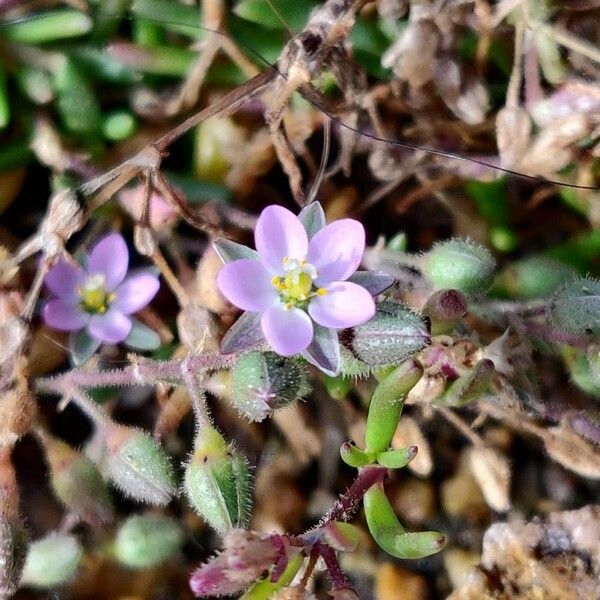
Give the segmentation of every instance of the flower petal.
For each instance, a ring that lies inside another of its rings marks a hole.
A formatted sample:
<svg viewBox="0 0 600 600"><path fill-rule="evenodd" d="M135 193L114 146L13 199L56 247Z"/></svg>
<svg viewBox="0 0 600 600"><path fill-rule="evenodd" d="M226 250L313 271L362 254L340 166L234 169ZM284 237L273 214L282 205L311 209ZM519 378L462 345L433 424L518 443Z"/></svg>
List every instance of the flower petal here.
<svg viewBox="0 0 600 600"><path fill-rule="evenodd" d="M128 276L114 291L116 297L110 306L125 315L136 312L147 305L157 293L160 286L158 278L152 274L147 272L142 272Z"/></svg>
<svg viewBox="0 0 600 600"><path fill-rule="evenodd" d="M313 339L313 327L311 319L306 312L297 308L286 309L282 303L277 303L269 308L263 315L261 322L263 332L268 343L275 352L283 356L291 356L305 350Z"/></svg>
<svg viewBox="0 0 600 600"><path fill-rule="evenodd" d="M108 343L117 343L123 341L129 334L132 327L132 322L129 318L112 307L106 313L102 314L93 315L90 320L88 327L89 333L94 337Z"/></svg>
<svg viewBox="0 0 600 600"><path fill-rule="evenodd" d="M76 331L86 326L90 319L90 315L86 313L75 303L68 303L61 299L54 299L46 303L43 310L43 317L45 322L50 328L62 331Z"/></svg>
<svg viewBox="0 0 600 600"><path fill-rule="evenodd" d="M75 300L77 297L77 287L81 285L85 278L85 273L79 265L69 263L61 258L48 272L45 277L45 283L48 289L56 296L64 300Z"/></svg>
<svg viewBox="0 0 600 600"><path fill-rule="evenodd" d="M222 294L234 305L244 310L262 312L272 305L278 298L277 292L271 281L272 276L260 262L250 259L240 259L227 264L222 267L217 277L217 285Z"/></svg>
<svg viewBox="0 0 600 600"><path fill-rule="evenodd" d="M369 292L361 286L350 282L335 282L328 287L325 295L315 297L310 303L308 309L310 316L319 324L325 327L338 329L357 326L371 319L375 312L375 304Z"/></svg>
<svg viewBox="0 0 600 600"><path fill-rule="evenodd" d="M127 272L129 258L127 246L121 234L113 233L102 238L94 247L89 255L87 265L87 270L89 274L103 274L106 278L106 287L109 291L115 289L117 285L123 281Z"/></svg>
<svg viewBox="0 0 600 600"><path fill-rule="evenodd" d="M318 270L318 276L315 282L318 286L324 286L335 281L344 281L357 269L362 259L365 247L365 232L361 223L352 219L343 219L333 222L314 235L309 244L308 260Z"/></svg>
<svg viewBox="0 0 600 600"><path fill-rule="evenodd" d="M266 267L274 274L284 275L283 262L284 258L301 260L305 259L308 247L308 241L306 232L300 220L290 210L274 205L264 209L259 217L255 230L255 244L261 260Z"/></svg>

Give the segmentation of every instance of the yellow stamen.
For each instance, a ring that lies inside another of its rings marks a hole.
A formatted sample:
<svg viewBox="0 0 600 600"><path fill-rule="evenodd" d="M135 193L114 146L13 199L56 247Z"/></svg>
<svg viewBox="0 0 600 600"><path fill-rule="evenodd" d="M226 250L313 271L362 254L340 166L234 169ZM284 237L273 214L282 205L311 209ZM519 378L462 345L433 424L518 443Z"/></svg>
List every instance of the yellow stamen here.
<svg viewBox="0 0 600 600"><path fill-rule="evenodd" d="M319 296L323 296L327 294L328 292L328 290L324 288L318 288L316 291L316 295Z"/></svg>

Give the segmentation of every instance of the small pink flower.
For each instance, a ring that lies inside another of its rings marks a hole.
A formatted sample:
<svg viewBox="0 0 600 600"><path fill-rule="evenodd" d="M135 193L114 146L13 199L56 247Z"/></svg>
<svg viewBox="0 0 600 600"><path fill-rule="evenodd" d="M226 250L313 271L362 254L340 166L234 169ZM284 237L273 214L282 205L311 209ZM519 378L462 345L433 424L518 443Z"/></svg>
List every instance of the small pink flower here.
<svg viewBox="0 0 600 600"><path fill-rule="evenodd" d="M126 339L132 328L131 315L147 305L159 290L159 278L148 272L139 272L126 278L129 260L128 249L122 236L118 234L109 234L98 242L87 257L87 264L85 269L76 264L69 263L62 259L47 273L45 280L46 286L55 297L46 302L43 309L43 317L48 326L57 330L74 332L86 328L89 335L99 341L109 343L117 343Z"/></svg>
<svg viewBox="0 0 600 600"><path fill-rule="evenodd" d="M342 219L318 229L310 238L302 221L290 211L280 206L269 206L260 214L255 231L255 243L258 254L246 249L249 258L242 258L226 264L218 274L217 285L224 296L234 305L246 311L261 314L260 323L263 335L274 351L285 357L304 352L312 342L317 326L330 330L334 330L357 326L371 319L375 312L375 305L371 294L362 286L346 280L358 269L365 247L365 234L363 226L356 220Z"/></svg>

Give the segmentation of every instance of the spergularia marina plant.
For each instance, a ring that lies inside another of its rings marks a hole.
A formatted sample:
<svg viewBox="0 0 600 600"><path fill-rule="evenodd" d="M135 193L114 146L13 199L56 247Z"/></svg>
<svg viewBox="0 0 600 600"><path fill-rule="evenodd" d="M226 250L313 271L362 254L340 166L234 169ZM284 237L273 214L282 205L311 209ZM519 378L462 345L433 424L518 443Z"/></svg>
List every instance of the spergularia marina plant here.
<svg viewBox="0 0 600 600"><path fill-rule="evenodd" d="M243 600L336 600L450 594L453 599L495 597L498 582L484 566L503 573L503 588L545 597L541 583L563 598L562 578L574 597L593 593L600 567L593 535L577 541L570 530L594 531L600 522L598 506L585 507L587 523L571 511L521 527L542 541L517 548L535 582L512 578L511 554L488 553L514 506L524 513L591 500L600 472L600 303L598 214L598 93L579 74L592 73L599 56L589 39L595 15L590 9L534 10L535 2L497 3L487 11L456 11L455 3L388 0L235 0L140 0L116 3L110 16L98 1L38 11L36 3L0 0L0 215L8 221L0 225L0 600L19 594L120 597L158 593L167 597L237 597ZM561 553L540 551L557 540ZM427 559L450 543L444 558ZM199 22L209 34L197 42ZM507 90L502 110L498 90Z"/></svg>
<svg viewBox="0 0 600 600"><path fill-rule="evenodd" d="M264 209L257 222L254 235L256 251L222 240L217 243L217 249L226 263L219 273L217 283L220 291L233 305L252 314L246 317L254 325L259 318L262 335L273 350L284 357L302 353L309 361L315 362L313 348L325 339L335 346L337 342L337 330L358 326L375 316L375 306L371 293L363 286L350 280L360 265L365 247L365 234L363 226L354 219L342 219L326 225L323 211L318 203L303 210L299 216L280 206L270 206ZM317 363L323 370L337 372L340 360L335 364Z"/></svg>

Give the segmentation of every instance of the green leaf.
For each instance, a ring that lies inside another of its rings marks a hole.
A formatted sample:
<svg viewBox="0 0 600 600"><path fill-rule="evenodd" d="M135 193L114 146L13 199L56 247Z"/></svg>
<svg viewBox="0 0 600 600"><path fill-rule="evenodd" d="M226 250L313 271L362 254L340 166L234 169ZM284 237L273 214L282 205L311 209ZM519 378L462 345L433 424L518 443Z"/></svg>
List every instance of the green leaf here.
<svg viewBox="0 0 600 600"><path fill-rule="evenodd" d="M344 442L340 448L340 455L343 461L348 465L355 468L363 467L372 463L373 459L369 454L359 448L353 442Z"/></svg>
<svg viewBox="0 0 600 600"><path fill-rule="evenodd" d="M407 448L397 449L390 449L380 453L377 457L377 461L380 465L390 469L397 469L405 467L417 454L417 446L411 446Z"/></svg>
<svg viewBox="0 0 600 600"><path fill-rule="evenodd" d="M374 539L383 550L395 557L405 559L416 559L425 557L440 551L446 545L446 535L435 531L417 532L407 532L398 520L389 502L381 485L377 484L369 489L364 496L365 515L369 529Z"/></svg>

